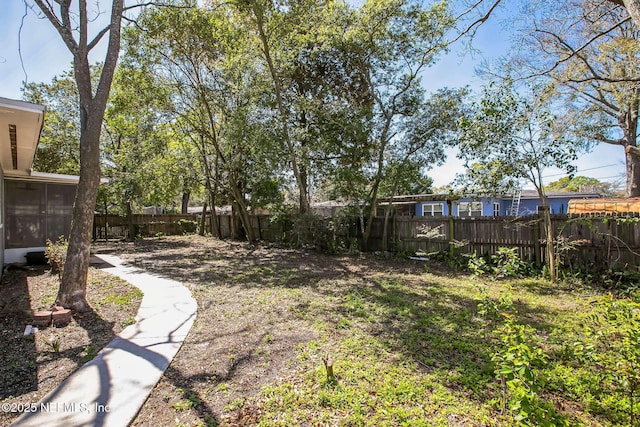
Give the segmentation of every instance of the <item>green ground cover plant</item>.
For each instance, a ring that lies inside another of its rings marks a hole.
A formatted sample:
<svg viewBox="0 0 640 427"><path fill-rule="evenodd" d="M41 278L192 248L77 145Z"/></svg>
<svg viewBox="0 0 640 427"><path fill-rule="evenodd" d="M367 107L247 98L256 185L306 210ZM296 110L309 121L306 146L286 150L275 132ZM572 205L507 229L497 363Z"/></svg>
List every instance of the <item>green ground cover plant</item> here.
<svg viewBox="0 0 640 427"><path fill-rule="evenodd" d="M555 283L538 278L471 276L430 263L427 273L422 262L371 255L332 256L291 249L287 250L214 241L194 236L146 240L129 247L130 259L160 274L185 276L199 303L197 323L175 361L141 411L135 424L266 426L314 425L341 426L545 426L628 426L637 422L637 348L638 295L610 295L599 288L576 283ZM331 361L333 379L327 373L327 361ZM506 266L516 265L505 255ZM183 406L186 395L192 404Z"/></svg>

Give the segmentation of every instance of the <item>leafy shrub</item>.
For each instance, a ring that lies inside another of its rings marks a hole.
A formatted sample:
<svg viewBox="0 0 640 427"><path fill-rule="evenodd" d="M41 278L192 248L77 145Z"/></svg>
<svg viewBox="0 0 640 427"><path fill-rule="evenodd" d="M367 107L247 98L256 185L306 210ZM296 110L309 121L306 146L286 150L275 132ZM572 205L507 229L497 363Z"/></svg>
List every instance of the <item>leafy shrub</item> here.
<svg viewBox="0 0 640 427"><path fill-rule="evenodd" d="M493 271L493 268L489 262L487 262L486 258L482 256L479 256L475 253L470 256L467 266L471 272L473 276L480 276L484 275Z"/></svg>
<svg viewBox="0 0 640 427"><path fill-rule="evenodd" d="M191 234L196 232L198 226L198 222L194 220L190 220L182 218L178 222L178 223L181 228L183 232L183 234Z"/></svg>
<svg viewBox="0 0 640 427"><path fill-rule="evenodd" d="M598 368L601 384L611 396L611 400L625 405L629 416L628 421L630 426L637 425L637 395L640 390L640 295L636 294L631 299L617 299L609 295L597 302L603 310L590 317L590 324L586 325L587 335L584 341L575 343L575 353L579 359Z"/></svg>
<svg viewBox="0 0 640 427"><path fill-rule="evenodd" d="M545 380L541 373L546 367L548 363L548 357L538 343L535 331L532 327L518 323L516 319L516 311L509 293L502 293L500 299L496 301L487 296L485 292L481 289L481 299L478 304L479 312L494 327L493 334L496 343L491 354L491 360L496 378L499 382L501 390L500 406L503 413L509 413L512 417L515 425L532 426L557 426L567 424L556 412L552 405L543 401L540 397Z"/></svg>
<svg viewBox="0 0 640 427"><path fill-rule="evenodd" d="M490 274L495 278L507 278L522 277L531 275L534 270L531 265L521 260L517 254L517 248L499 248L497 252L489 257L472 254L468 261L467 266L474 276L481 276L486 274Z"/></svg>
<svg viewBox="0 0 640 427"><path fill-rule="evenodd" d="M525 274L527 270L527 264L520 260L520 259L516 252L517 248L499 248L496 254L491 256L494 266L493 272L495 277L499 278L512 277L519 277Z"/></svg>
<svg viewBox="0 0 640 427"><path fill-rule="evenodd" d="M68 246L68 242L64 236L60 236L55 243L48 239L47 238L46 244L45 255L52 269L52 272L57 272L60 279L62 278L64 267L66 260Z"/></svg>
<svg viewBox="0 0 640 427"><path fill-rule="evenodd" d="M292 235L294 242L297 246L312 246L318 251L332 254L336 254L354 250L356 219L347 213L342 214L338 213L332 217L324 217L312 214L300 215L293 219L292 230Z"/></svg>

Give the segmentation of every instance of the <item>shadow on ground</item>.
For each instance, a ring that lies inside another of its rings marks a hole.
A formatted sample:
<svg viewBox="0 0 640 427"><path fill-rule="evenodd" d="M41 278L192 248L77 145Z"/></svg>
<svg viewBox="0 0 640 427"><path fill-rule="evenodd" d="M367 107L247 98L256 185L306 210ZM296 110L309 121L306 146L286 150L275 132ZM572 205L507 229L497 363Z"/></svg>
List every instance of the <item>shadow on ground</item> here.
<svg viewBox="0 0 640 427"><path fill-rule="evenodd" d="M218 422L227 414L241 407L247 396L256 395L265 384L273 383L295 370L296 348L318 337L317 324L322 322L332 327L345 322L383 340L394 350L410 357L424 370L445 374L450 385L476 401L485 401L494 390L487 386L495 381L486 344L490 333L486 324L476 319L478 299L473 295L465 295L438 282L424 279L424 264L418 261L362 255L344 256L329 256L303 250L258 246L194 237L147 239L117 246L117 250L125 261L157 275L187 282L198 302L198 318L184 346L143 408L135 423L140 426L166 422ZM516 301L521 320L540 329L551 328L545 320L557 314ZM158 417L168 405L175 409L164 419ZM532 289L544 294L547 290Z"/></svg>
<svg viewBox="0 0 640 427"><path fill-rule="evenodd" d="M34 269L10 268L3 276L0 286L1 303L0 310L0 354L2 354L0 366L0 400L12 396L16 396L36 390L38 386L36 363L36 347L33 337L23 337L25 327L31 319L31 301L29 293L29 278L42 273L38 270Z"/></svg>
<svg viewBox="0 0 640 427"><path fill-rule="evenodd" d="M25 326L32 323L32 312L49 308L52 304L58 289L58 278L48 272L48 266L11 267L3 276L0 288L0 366L0 400L9 406L37 402L47 393L59 384L73 371L94 357L98 351L110 342L115 336L114 327L116 322L104 320L95 310L75 314L71 324L59 328L52 326L39 326L36 335L24 336ZM0 416L0 425L7 425L20 415L19 412L9 412L1 411Z"/></svg>

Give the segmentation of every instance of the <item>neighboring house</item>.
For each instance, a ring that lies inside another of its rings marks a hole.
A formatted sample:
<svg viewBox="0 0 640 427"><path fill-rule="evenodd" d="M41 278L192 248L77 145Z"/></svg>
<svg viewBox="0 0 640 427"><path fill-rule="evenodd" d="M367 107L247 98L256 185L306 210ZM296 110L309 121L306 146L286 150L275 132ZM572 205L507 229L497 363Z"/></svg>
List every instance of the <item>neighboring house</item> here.
<svg viewBox="0 0 640 427"><path fill-rule="evenodd" d="M162 215L166 213L166 209L164 207L158 206L148 206L142 208L142 214L147 215Z"/></svg>
<svg viewBox="0 0 640 427"><path fill-rule="evenodd" d="M56 240L61 235L69 236L72 209L78 180L77 176L33 172L32 167L44 120L45 106L0 97L0 245L0 264L24 263L28 252L40 252L44 250L46 239Z"/></svg>
<svg viewBox="0 0 640 427"><path fill-rule="evenodd" d="M231 205L224 205L222 206L216 206L215 209L217 215L221 215L228 216L232 215L233 209ZM201 216L204 208L203 206L197 206L193 207L187 207L187 213L192 215L196 215ZM267 209L261 208L250 210L250 214L255 215L269 215L270 213ZM207 209L207 214L210 215L211 211L210 205Z"/></svg>
<svg viewBox="0 0 640 427"><path fill-rule="evenodd" d="M540 198L535 190L524 190L520 193L515 195L496 197L465 197L453 200L446 194L436 194L401 196L397 196L392 199L392 204L399 215L432 217L443 216L465 217L498 216L529 216L537 213L541 205ZM600 198L597 193L549 192L546 198L552 214L564 214L568 213L569 200ZM380 211L389 201L381 201L378 215L381 215Z"/></svg>

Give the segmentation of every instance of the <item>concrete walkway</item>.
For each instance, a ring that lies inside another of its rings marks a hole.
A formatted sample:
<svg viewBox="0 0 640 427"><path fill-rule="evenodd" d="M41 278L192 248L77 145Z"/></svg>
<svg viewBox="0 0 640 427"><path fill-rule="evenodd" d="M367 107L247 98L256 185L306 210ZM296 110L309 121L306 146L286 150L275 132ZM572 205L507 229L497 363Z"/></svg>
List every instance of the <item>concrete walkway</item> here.
<svg viewBox="0 0 640 427"><path fill-rule="evenodd" d="M11 426L45 426L49 427L104 426L123 427L130 424L179 349L192 326L196 316L197 305L188 289L177 282L157 277L135 268L124 265L118 257L103 254L96 256L109 265L102 270L120 277L140 289L144 295L135 323L125 329L91 361L81 367L39 402L33 405L37 412L25 413L14 422Z"/></svg>

